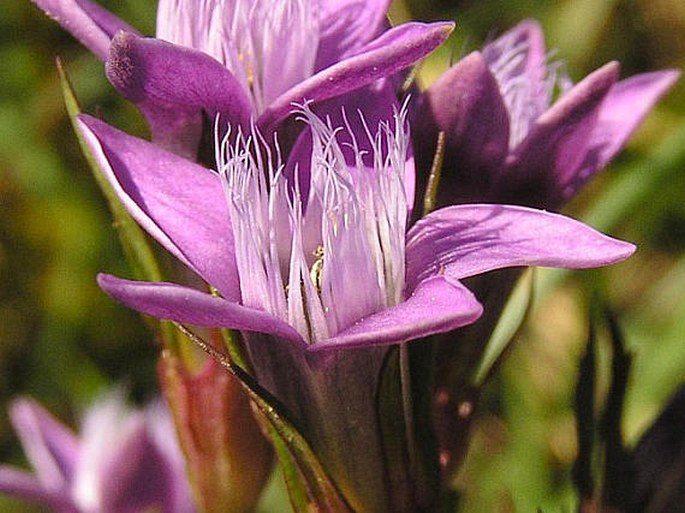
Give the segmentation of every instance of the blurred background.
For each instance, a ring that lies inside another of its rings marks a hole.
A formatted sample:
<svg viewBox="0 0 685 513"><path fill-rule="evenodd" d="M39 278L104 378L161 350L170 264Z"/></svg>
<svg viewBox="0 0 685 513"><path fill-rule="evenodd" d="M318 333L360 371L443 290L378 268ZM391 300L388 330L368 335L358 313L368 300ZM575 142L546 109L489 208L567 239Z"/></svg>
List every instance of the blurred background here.
<svg viewBox="0 0 685 513"><path fill-rule="evenodd" d="M104 201L79 151L63 105L54 58L61 57L85 111L98 114L129 132L146 135L138 111L117 96L105 78L101 63L27 0L2 0L0 12L0 463L25 464L7 417L7 404L18 395L31 395L72 426L78 424L79 412L112 383L124 383L139 403L156 393L156 343L137 315L110 301L96 286L93 278L98 271L127 275L126 265ZM597 297L615 311L634 359L626 403L624 433L628 443L635 443L685 376L685 83L681 81L658 106L618 159L564 210L615 236L637 242L640 251L631 260L607 270L568 273L540 271L537 306L497 379L489 386L487 404L478 417L473 446L458 486L465 492L460 511L571 511L576 508L569 474L577 453L573 400L579 362L587 338L590 297ZM418 75L423 86L431 82L454 61L528 16L541 21L554 59L562 61L574 82L609 60L620 60L623 76L665 68L682 68L685 63L685 4L680 0L496 0L430 1L409 0L393 2L391 21L455 19L458 28L447 44L428 59ZM101 1L106 6L146 34L153 34L156 3L152 0ZM14 502L0 498L0 511L35 511ZM606 387L606 373L600 373L599 382Z"/></svg>

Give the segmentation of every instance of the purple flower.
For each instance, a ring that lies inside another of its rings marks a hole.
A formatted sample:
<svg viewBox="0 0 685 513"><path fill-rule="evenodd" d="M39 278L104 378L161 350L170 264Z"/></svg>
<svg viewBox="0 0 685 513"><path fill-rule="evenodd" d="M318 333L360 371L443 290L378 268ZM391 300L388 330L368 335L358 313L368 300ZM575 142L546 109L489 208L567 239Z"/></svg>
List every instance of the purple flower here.
<svg viewBox="0 0 685 513"><path fill-rule="evenodd" d="M482 308L460 279L507 266L540 265L580 268L606 265L627 258L635 248L630 244L614 240L566 217L522 207L483 204L455 206L434 211L409 228L407 224L413 199L413 167L407 163L408 141L404 110L374 131L361 120L347 120L342 130L324 121L305 106L297 111L307 127L309 166L296 166L284 161L277 144L267 145L258 131L230 133L217 143L217 171L212 171L84 114L79 119L80 131L100 167L133 217L159 242L219 293L215 294L176 284L129 281L102 274L98 283L113 297L146 314L199 326L224 327L241 331L257 380L285 406L288 415L309 442L353 508L363 510L416 511L419 493L397 494L397 487L412 481L404 453L389 455L380 431L376 398L387 351L375 346L396 344L459 328L478 319ZM346 440L359 450L339 453ZM436 500L437 492L428 493L429 500Z"/></svg>
<svg viewBox="0 0 685 513"><path fill-rule="evenodd" d="M292 102L320 102L369 85L412 65L444 41L453 28L453 23L408 23L385 31L388 0L358 1L268 0L247 1L243 0L159 0L156 39L140 37L134 29L88 0L33 0L105 62L109 79L121 94L136 104L146 116L155 142L179 154L194 158L197 154L204 116L212 119L219 113L225 121L248 128L252 118L266 134L276 128L290 114Z"/></svg>
<svg viewBox="0 0 685 513"><path fill-rule="evenodd" d="M546 52L542 32L537 22L528 20L523 22L482 49L468 55L445 73L416 101L412 125L415 142L419 189L425 186L436 148L439 132L444 131L444 159L437 206L477 202L501 202L557 210L616 155L656 102L677 80L680 72L672 70L643 74L618 82L619 64L614 62L597 70L573 87ZM476 405L478 393L473 386L475 372L491 334L519 274L516 270L508 270L474 279L470 285L485 306L485 316L467 328L434 338L436 401L435 420L446 470L456 467L461 461L471 417L458 415L460 404Z"/></svg>
<svg viewBox="0 0 685 513"><path fill-rule="evenodd" d="M396 115L394 125L381 124L376 134L348 135L353 151L359 137L366 137L373 150L370 168L357 150L355 166L347 165L334 130L304 106L299 114L307 123L312 140L311 168L299 168L300 182L310 183L306 196L286 178L279 152L271 153L258 135L239 134L234 143L225 137L217 152L217 173L208 170L84 115L80 119L81 131L104 172L134 218L175 255L220 292L220 297L174 284L131 282L104 275L99 278L104 289L130 306L157 317L211 327L223 327L271 334L308 350L396 343L448 330L475 321L481 308L459 279L502 267L528 265L590 267L620 261L633 252L634 246L603 236L585 225L558 215L524 208L499 205L475 205L448 207L426 216L407 231L406 226L411 190L404 189L407 140L403 112Z"/></svg>
<svg viewBox="0 0 685 513"><path fill-rule="evenodd" d="M143 411L128 411L119 393L114 393L94 405L86 413L79 436L57 421L37 403L28 399L20 399L12 405L10 413L12 422L34 471L34 475L12 467L0 466L0 492L40 504L58 513L140 513L154 509L164 513L191 513L195 511L191 502L181 453L177 445L173 425L166 407L160 402L152 405Z"/></svg>
<svg viewBox="0 0 685 513"><path fill-rule="evenodd" d="M605 65L573 87L560 71L558 63L550 63L541 29L535 21L523 22L483 48L465 57L449 70L421 96L416 108L414 130L419 168L429 169L439 132L444 130L446 139L443 179L439 204L490 201L557 209L572 196L616 155L656 102L677 80L680 72L672 70L641 74L618 82L619 66L615 61Z"/></svg>

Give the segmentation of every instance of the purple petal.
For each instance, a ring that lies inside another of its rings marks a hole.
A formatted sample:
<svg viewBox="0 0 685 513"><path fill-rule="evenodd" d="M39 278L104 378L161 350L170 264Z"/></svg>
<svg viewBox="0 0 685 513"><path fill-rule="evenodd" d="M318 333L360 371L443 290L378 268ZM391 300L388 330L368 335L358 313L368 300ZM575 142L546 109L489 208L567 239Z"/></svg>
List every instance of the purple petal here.
<svg viewBox="0 0 685 513"><path fill-rule="evenodd" d="M48 488L55 489L68 486L75 472L79 450L78 440L71 431L55 419L37 403L27 399L21 399L12 404L10 414L13 426L24 448L24 452L31 463L39 480Z"/></svg>
<svg viewBox="0 0 685 513"><path fill-rule="evenodd" d="M565 188L564 193L565 199L569 198L597 172L606 166L622 148L656 103L673 85L681 75L679 70L667 70L658 72L644 73L616 83L610 90L603 104L593 131L589 151L584 162Z"/></svg>
<svg viewBox="0 0 685 513"><path fill-rule="evenodd" d="M497 185L497 201L518 203L527 199L526 203L546 206L550 203L556 205L562 187L577 170L586 156L594 128L604 100L618 76L619 66L616 62L608 64L591 74L574 87L536 121L529 134L515 150L507 170L500 176L501 180Z"/></svg>
<svg viewBox="0 0 685 513"><path fill-rule="evenodd" d="M77 508L73 504L69 497L69 490L67 487L55 489L51 489L43 485L40 481L30 474L5 466L0 466L0 494L8 495L14 497L39 504L57 513L79 513Z"/></svg>
<svg viewBox="0 0 685 513"><path fill-rule="evenodd" d="M32 0L35 4L53 18L65 29L69 32L103 61L107 60L111 37L120 29L137 35L136 30L100 6L88 0Z"/></svg>
<svg viewBox="0 0 685 513"><path fill-rule="evenodd" d="M145 410L146 424L148 435L157 447L165 463L167 484L167 491L164 501L163 513L192 513L196 511L194 507L186 471L186 463L180 447L175 424L168 407L164 401L160 399L147 406Z"/></svg>
<svg viewBox="0 0 685 513"><path fill-rule="evenodd" d="M119 31L123 31L138 35L140 34L137 30L106 9L95 3L90 0L75 0L81 9L107 34L110 39ZM47 1L45 0L36 0L39 1Z"/></svg>
<svg viewBox="0 0 685 513"><path fill-rule="evenodd" d="M171 471L147 431L142 418L139 423L122 439L117 440L117 450L102 461L99 483L104 511L115 513L125 513L160 508L170 499L173 493Z"/></svg>
<svg viewBox="0 0 685 513"><path fill-rule="evenodd" d="M131 136L87 115L80 115L79 128L100 168L133 218L168 250L210 284L217 288L225 298L237 301L240 296L233 238L227 203L218 175L200 166L164 150L146 141Z"/></svg>
<svg viewBox="0 0 685 513"><path fill-rule="evenodd" d="M113 276L101 274L98 278L98 282L102 289L117 300L138 311L158 318L207 327L222 327L239 330L252 331L269 334L291 341L304 348L305 343L301 336L287 323L263 311L253 309L189 288L174 284L132 281L120 279Z"/></svg>
<svg viewBox="0 0 685 513"><path fill-rule="evenodd" d="M463 59L441 76L421 97L414 113L413 134L416 141L417 158L422 169L430 168L437 145L438 131L445 131L445 149L442 178L445 182L442 188L454 203L454 194L483 198L488 194L491 182L503 163L509 149L509 117L496 81L479 53L474 52Z"/></svg>
<svg viewBox="0 0 685 513"><path fill-rule="evenodd" d="M408 290L429 276L442 273L458 280L500 268L520 266L540 266L570 268L587 268L604 266L624 260L635 251L635 245L608 237L582 223L561 215L524 207L482 204L447 207L433 212L417 222L410 230L407 237L406 253Z"/></svg>
<svg viewBox="0 0 685 513"><path fill-rule="evenodd" d="M93 509L115 513L130 513L144 510L153 505L159 506L161 493L160 488L164 482L163 468L156 464L159 459L153 448L145 430L145 415L138 411L131 412L127 409L120 391L116 391L97 403L87 411L81 432L81 450L78 471L72 487L74 500L85 510ZM145 478L145 471L149 472Z"/></svg>
<svg viewBox="0 0 685 513"><path fill-rule="evenodd" d="M393 74L414 64L443 42L453 29L454 23L408 23L387 31L362 49L360 53L327 68L289 90L274 101L262 114L258 120L259 126L267 133L271 131L275 124L290 114L293 103L302 103L306 101L317 102L358 89L379 79Z"/></svg>
<svg viewBox="0 0 685 513"><path fill-rule="evenodd" d="M542 82L545 78L545 66L547 58L543 31L538 21L532 19L522 21L483 48L483 53L488 64L493 64L502 55L503 51L518 47L522 49L524 58L520 69L527 73L530 79Z"/></svg>
<svg viewBox="0 0 685 513"><path fill-rule="evenodd" d="M404 302L360 320L351 327L343 331L336 336L310 346L308 350L313 351L395 344L428 336L434 334L453 330L476 321L482 312L482 307L468 289L460 283L442 276L433 276L421 282Z"/></svg>
<svg viewBox="0 0 685 513"><path fill-rule="evenodd" d="M113 38L107 65L107 76L120 93L139 107L148 120L155 142L179 154L194 158L202 128L203 112L213 119L216 114L220 114L223 122L248 127L252 112L250 101L237 79L221 63L204 53L156 39L142 38L121 31Z"/></svg>
<svg viewBox="0 0 685 513"><path fill-rule="evenodd" d="M346 57L352 55L369 41L381 33L385 25L387 11L390 4L389 0L326 0L320 4L320 37L315 69L317 71L330 66Z"/></svg>

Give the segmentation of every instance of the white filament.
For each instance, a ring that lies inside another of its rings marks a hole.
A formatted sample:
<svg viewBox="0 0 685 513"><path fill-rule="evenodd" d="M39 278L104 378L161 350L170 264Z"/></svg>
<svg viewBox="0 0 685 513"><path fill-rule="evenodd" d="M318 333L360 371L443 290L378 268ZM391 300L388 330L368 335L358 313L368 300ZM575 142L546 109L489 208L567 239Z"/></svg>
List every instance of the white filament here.
<svg viewBox="0 0 685 513"><path fill-rule="evenodd" d="M498 84L510 117L509 149L514 149L528 134L533 124L551 105L555 89L558 88L562 93L571 86L562 70L562 64L555 62L549 63L550 54L538 62L529 58L530 43L514 32L502 37L487 45L483 50L483 55Z"/></svg>
<svg viewBox="0 0 685 513"><path fill-rule="evenodd" d="M305 105L298 110L299 118L308 124L312 135L310 190L306 198L283 175L283 166L278 150L274 156L255 129L248 137L237 133L232 144L229 132L217 146L217 167L223 179L235 237L236 257L244 305L267 311L291 324L310 344L333 336L364 317L401 302L404 285L404 248L407 208L403 181L408 142L404 109L395 115L394 124L381 123L373 135L367 127L365 135L370 143L371 165L365 165L364 157L349 126L335 129L318 117ZM348 130L356 163L348 166L336 137L339 130Z"/></svg>

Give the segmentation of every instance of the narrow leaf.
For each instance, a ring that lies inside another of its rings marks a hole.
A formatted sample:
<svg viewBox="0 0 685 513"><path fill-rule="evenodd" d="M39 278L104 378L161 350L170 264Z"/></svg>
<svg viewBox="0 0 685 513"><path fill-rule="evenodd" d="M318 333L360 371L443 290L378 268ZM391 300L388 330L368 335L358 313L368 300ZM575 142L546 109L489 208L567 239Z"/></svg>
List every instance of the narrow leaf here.
<svg viewBox="0 0 685 513"><path fill-rule="evenodd" d="M521 330L530 314L534 301L536 270L532 268L527 270L517 284L506 304L504 309L487 344L474 379L474 384L479 387L485 384L496 371L508 352L511 342L519 335Z"/></svg>

